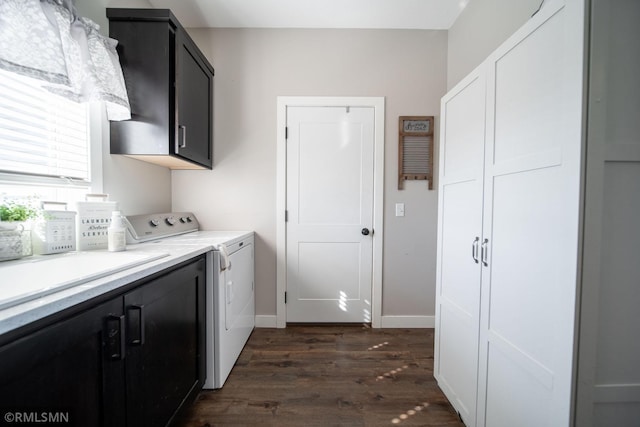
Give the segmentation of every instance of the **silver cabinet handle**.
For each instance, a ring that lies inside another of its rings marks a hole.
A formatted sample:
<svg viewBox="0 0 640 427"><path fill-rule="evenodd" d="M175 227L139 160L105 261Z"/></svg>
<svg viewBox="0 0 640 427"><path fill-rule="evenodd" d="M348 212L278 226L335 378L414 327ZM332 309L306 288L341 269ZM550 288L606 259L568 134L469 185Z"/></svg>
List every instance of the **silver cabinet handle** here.
<svg viewBox="0 0 640 427"><path fill-rule="evenodd" d="M181 148L186 148L187 144L187 139L186 126L184 125L179 125L179 130L182 138L181 139L181 144L180 141L178 147Z"/></svg>
<svg viewBox="0 0 640 427"><path fill-rule="evenodd" d="M477 258L478 253L478 249L479 237L475 237L475 239L472 244L472 257L475 263L479 263L478 256Z"/></svg>
<svg viewBox="0 0 640 427"><path fill-rule="evenodd" d="M481 258L482 262L485 267L488 266L488 244L489 240L485 237L481 246Z"/></svg>

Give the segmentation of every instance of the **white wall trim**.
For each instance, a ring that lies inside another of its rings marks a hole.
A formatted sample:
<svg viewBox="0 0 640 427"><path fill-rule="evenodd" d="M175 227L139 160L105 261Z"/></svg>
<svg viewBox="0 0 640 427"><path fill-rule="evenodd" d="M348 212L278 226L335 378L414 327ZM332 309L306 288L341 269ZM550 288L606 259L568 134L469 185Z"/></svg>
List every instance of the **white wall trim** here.
<svg viewBox="0 0 640 427"><path fill-rule="evenodd" d="M381 316L379 328L435 328L435 316ZM255 315L255 324L256 328L274 328L278 327L277 319L277 315Z"/></svg>
<svg viewBox="0 0 640 427"><path fill-rule="evenodd" d="M276 328L277 326L277 319L276 315L256 315L255 318L255 327L258 328Z"/></svg>
<svg viewBox="0 0 640 427"><path fill-rule="evenodd" d="M428 316L404 316L382 316L381 321L381 328L435 328L435 316L432 315Z"/></svg>
<svg viewBox="0 0 640 427"><path fill-rule="evenodd" d="M374 151L374 206L373 263L372 286L372 327L377 328L381 327L382 291L382 277L384 190L384 159L385 103L384 97L277 97L277 165L276 182L277 187L276 202L276 219L277 223L276 238L277 271L276 278L276 306L277 328L286 328L286 308L284 302L284 294L286 290L286 228L284 219L286 206L286 145L285 132L287 107L300 106L330 106L373 107L375 120Z"/></svg>

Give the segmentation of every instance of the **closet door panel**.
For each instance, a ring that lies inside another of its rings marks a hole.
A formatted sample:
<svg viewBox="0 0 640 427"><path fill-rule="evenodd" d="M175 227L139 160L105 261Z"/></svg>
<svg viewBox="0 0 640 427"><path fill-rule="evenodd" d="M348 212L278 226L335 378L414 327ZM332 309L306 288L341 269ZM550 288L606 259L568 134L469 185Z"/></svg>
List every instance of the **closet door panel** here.
<svg viewBox="0 0 640 427"><path fill-rule="evenodd" d="M446 303L453 304L460 313L468 317L478 316L480 282L480 264L474 261L474 245L478 248L476 257L479 258L479 243L481 224L480 218L477 214L469 215L474 209L481 210L482 202L477 183L474 180L442 186L442 204L446 214L441 230L442 240L440 247L443 255L441 265L441 284L440 295Z"/></svg>
<svg viewBox="0 0 640 427"><path fill-rule="evenodd" d="M542 153L555 151L559 148L561 135L556 131L561 124L563 103L558 101L558 96L562 93L564 76L559 66L564 60L563 46L560 42L565 24L564 14L560 12L550 17L538 30L530 34L495 61L495 76L497 83L495 89L495 139L492 164L501 164L529 156L538 156Z"/></svg>
<svg viewBox="0 0 640 427"><path fill-rule="evenodd" d="M486 426L495 427L534 427L554 425L559 425L551 421L551 413L545 409L552 403L546 387L542 386L538 378L525 372L517 365L513 364L508 349L490 344L489 346L488 387L491 391L487 397ZM527 390L526 398L519 398L523 390Z"/></svg>
<svg viewBox="0 0 640 427"><path fill-rule="evenodd" d="M480 330L479 402L484 402L479 410L479 426L545 426L568 425L571 417L571 395L580 212L580 173L582 82L582 46L572 34L581 34L583 24L579 1L550 3L511 39L490 57L491 70L488 76L488 105L494 106L488 113L483 222L483 239L487 239L482 280L483 285ZM543 407L544 414L533 415Z"/></svg>
<svg viewBox="0 0 640 427"><path fill-rule="evenodd" d="M484 165L485 117L486 90L485 85L484 70L479 69L462 82L460 88L443 99L442 108L443 124L442 135L443 143L440 150L441 162L441 178L448 182L457 182L465 180L481 180Z"/></svg>
<svg viewBox="0 0 640 427"><path fill-rule="evenodd" d="M491 238L492 246L491 281L488 326L490 333L489 340L499 339L546 367L553 366L553 355L557 345L563 346L563 336L554 332L558 327L555 323L570 321L565 315L568 294L560 284L568 251L575 250L575 240L562 238L571 234L565 231L565 226L573 219L561 209L564 203L562 187L556 185L561 176L559 166L496 177L493 180L493 209Z"/></svg>
<svg viewBox="0 0 640 427"><path fill-rule="evenodd" d="M439 350L439 356L441 360L438 369L438 383L452 404L459 413L466 424L470 426L474 425L475 419L477 389L477 368L478 332L476 328L471 327L476 321L458 310L450 304L441 304L438 325L441 335L447 338L440 341Z"/></svg>
<svg viewBox="0 0 640 427"><path fill-rule="evenodd" d="M482 229L482 206L485 118L485 76L477 70L444 98L442 104L442 123L440 153L438 248L435 359L435 374L440 386L468 426L475 425L476 407L480 288L479 246Z"/></svg>
<svg viewBox="0 0 640 427"><path fill-rule="evenodd" d="M441 186L440 191L441 210L445 213L440 225L439 253L440 253L437 297L438 319L436 340L438 344L436 350L436 377L447 396L469 426L475 424L478 347L480 287L480 264L473 260L474 243L479 254L479 241L481 226L481 181L470 180Z"/></svg>

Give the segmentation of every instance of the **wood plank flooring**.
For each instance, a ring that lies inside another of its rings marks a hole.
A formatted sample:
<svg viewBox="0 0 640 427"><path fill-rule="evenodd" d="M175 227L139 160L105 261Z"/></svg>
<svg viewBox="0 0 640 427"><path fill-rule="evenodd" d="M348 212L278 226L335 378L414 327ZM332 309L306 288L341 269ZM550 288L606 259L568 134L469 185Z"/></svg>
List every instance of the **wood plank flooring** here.
<svg viewBox="0 0 640 427"><path fill-rule="evenodd" d="M372 329L368 325L308 326L293 325L283 329L269 329L259 328L254 331L222 390L202 391L195 402L176 424L181 427L247 426L448 426L465 427L436 384L433 374L433 329Z"/></svg>

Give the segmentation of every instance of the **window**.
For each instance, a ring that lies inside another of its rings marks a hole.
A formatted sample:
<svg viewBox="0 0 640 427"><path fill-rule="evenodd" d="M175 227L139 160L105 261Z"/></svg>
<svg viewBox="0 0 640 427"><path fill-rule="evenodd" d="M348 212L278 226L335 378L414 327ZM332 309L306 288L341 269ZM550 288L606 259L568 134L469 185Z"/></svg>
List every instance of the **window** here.
<svg viewBox="0 0 640 427"><path fill-rule="evenodd" d="M0 71L0 195L11 198L18 198L29 196L44 200L70 201L81 200L91 187L91 154L89 142L89 111L88 104L79 104L51 94L19 76L8 72Z"/></svg>

